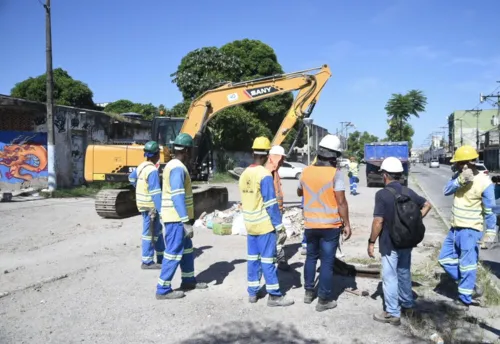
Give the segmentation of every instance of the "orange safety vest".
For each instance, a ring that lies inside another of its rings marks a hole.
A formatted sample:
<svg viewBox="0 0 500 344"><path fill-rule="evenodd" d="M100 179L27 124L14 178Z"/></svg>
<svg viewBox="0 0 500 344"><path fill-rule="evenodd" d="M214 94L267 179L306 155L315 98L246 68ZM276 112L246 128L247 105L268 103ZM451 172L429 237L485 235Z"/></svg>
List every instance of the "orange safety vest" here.
<svg viewBox="0 0 500 344"><path fill-rule="evenodd" d="M273 183L276 195L277 202L281 213L283 213L283 195L281 181L278 171L278 163L283 157L279 155L274 155L274 154L269 156L266 167L271 173L273 177Z"/></svg>
<svg viewBox="0 0 500 344"><path fill-rule="evenodd" d="M339 213L337 203L334 192L334 179L336 172L336 168L324 166L313 166L305 167L302 173L301 185L303 190L303 206L304 224L306 228L315 229L325 229L340 228L342 225L342 220Z"/></svg>

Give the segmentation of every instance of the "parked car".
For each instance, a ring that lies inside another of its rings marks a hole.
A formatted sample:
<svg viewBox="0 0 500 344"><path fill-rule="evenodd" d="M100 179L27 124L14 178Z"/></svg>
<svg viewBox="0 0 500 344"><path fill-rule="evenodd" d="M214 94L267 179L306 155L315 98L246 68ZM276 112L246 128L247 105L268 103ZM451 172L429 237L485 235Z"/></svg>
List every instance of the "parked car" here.
<svg viewBox="0 0 500 344"><path fill-rule="evenodd" d="M429 163L429 168L439 168L440 166L439 160L434 158L435 159L431 159L431 161Z"/></svg>
<svg viewBox="0 0 500 344"><path fill-rule="evenodd" d="M477 169L480 173L482 173L486 175L489 175L489 171L483 163L478 162L478 163L475 164Z"/></svg>
<svg viewBox="0 0 500 344"><path fill-rule="evenodd" d="M345 158L342 158L337 161L337 163L338 167L343 168L348 167L348 166L350 162L350 160Z"/></svg>
<svg viewBox="0 0 500 344"><path fill-rule="evenodd" d="M299 179L303 170L307 165L304 164L299 162L291 162L285 161L278 171L280 178L292 178Z"/></svg>

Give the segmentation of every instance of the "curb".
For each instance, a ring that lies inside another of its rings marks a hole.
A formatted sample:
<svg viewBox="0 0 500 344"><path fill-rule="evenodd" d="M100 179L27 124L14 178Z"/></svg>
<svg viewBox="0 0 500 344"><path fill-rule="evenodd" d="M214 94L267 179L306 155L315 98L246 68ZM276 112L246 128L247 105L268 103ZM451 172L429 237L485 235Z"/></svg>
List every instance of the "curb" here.
<svg viewBox="0 0 500 344"><path fill-rule="evenodd" d="M410 175L412 182L413 183L418 186L423 193L426 199L430 202L432 206L432 210L434 210L438 215L447 228L448 231L450 227L450 224L445 218L441 211L433 204L435 204L432 200L432 199L429 195L416 179L416 178L411 175Z"/></svg>

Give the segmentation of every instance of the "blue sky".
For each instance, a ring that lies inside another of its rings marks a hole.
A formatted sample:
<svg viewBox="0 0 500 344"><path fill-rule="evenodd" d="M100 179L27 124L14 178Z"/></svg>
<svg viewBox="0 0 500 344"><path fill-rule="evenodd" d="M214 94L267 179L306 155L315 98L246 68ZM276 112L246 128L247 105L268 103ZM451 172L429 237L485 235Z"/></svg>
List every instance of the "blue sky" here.
<svg viewBox="0 0 500 344"><path fill-rule="evenodd" d="M329 64L333 75L327 84L313 113L314 122L334 132L340 126L339 122L350 120L360 129L383 137L387 125L384 107L391 94L415 88L423 90L428 97L427 112L412 122L416 132L414 140L417 146L433 131L446 124L445 117L455 110L472 108L477 105L480 92L487 93L495 89L500 78L500 49L497 26L500 4L499 0L482 0L481 6L465 0L421 0L295 1L260 0L246 1L212 0L208 1L124 0L52 0L53 44L54 68L63 67L75 78L87 83L94 93L94 102L106 102L124 99L170 107L181 100L181 95L169 76L177 67L182 57L191 50L205 46L220 46L233 40L247 38L260 40L274 48L285 71L289 72ZM45 65L44 11L38 0L0 0L0 40L4 49L0 55L0 93L8 94L15 83L28 77L43 74Z"/></svg>

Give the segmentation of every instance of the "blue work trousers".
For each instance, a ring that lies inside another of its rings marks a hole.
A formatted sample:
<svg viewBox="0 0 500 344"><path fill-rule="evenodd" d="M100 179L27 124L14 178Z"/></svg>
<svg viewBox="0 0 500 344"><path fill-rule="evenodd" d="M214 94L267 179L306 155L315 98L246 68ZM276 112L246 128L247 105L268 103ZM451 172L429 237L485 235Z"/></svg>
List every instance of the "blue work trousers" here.
<svg viewBox="0 0 500 344"><path fill-rule="evenodd" d="M458 291L460 300L466 304L472 303L472 295L476 280L476 274L478 265L479 251L479 242L482 237L482 232L474 229L466 228L454 228L452 227L449 232L443 243L440 254L438 259L439 263L450 276L456 281L458 281Z"/></svg>
<svg viewBox="0 0 500 344"><path fill-rule="evenodd" d="M305 234L307 242L307 253L304 268L304 286L306 290L314 290L315 283L316 269L318 259L321 260L319 279L318 295L321 299L332 300L333 278L333 267L337 248L338 248L341 231L341 229L305 229Z"/></svg>
<svg viewBox="0 0 500 344"><path fill-rule="evenodd" d="M171 282L180 263L182 283L192 284L197 282L194 276L194 261L192 240L186 237L184 231L184 225L180 222L173 222L171 223L165 223L165 239L166 247L160 275L157 286L157 294L164 295L174 291L171 287Z"/></svg>
<svg viewBox="0 0 500 344"><path fill-rule="evenodd" d="M304 231L302 240L301 245L302 248L307 248L307 239Z"/></svg>
<svg viewBox="0 0 500 344"><path fill-rule="evenodd" d="M162 233L162 225L159 219L159 215L157 214L153 222L153 234L150 230L151 219L147 210L142 213L143 220L142 243L142 263L148 265L154 264L154 256L156 250L156 255L157 263L160 264L162 263L165 247L165 242Z"/></svg>
<svg viewBox="0 0 500 344"><path fill-rule="evenodd" d="M248 292L250 296L256 296L260 288L260 280L263 273L267 291L270 295L281 296L277 272L276 261L277 250L276 245L276 230L269 233L260 235L247 235L247 272Z"/></svg>
<svg viewBox="0 0 500 344"><path fill-rule="evenodd" d="M382 254L382 275L384 302L385 304L386 312L395 317L401 317L401 305L405 308L411 308L414 306L414 302L412 290L411 269L411 256L412 248L404 249L396 249L392 248L388 254Z"/></svg>
<svg viewBox="0 0 500 344"><path fill-rule="evenodd" d="M353 193L357 193L357 178L356 176L352 176L349 178L350 186L350 192Z"/></svg>

